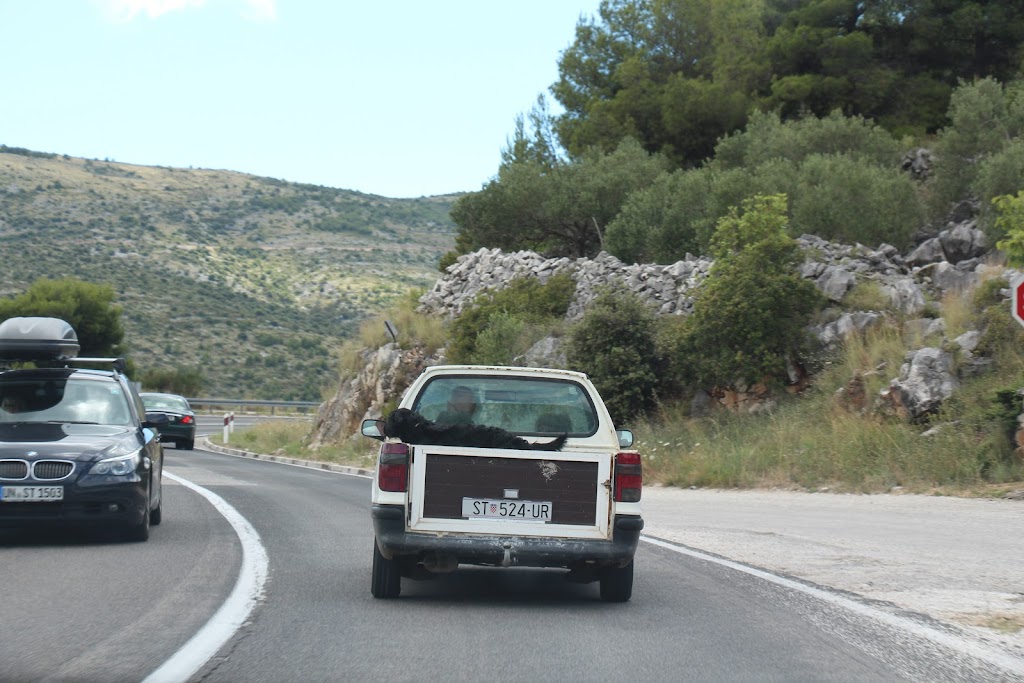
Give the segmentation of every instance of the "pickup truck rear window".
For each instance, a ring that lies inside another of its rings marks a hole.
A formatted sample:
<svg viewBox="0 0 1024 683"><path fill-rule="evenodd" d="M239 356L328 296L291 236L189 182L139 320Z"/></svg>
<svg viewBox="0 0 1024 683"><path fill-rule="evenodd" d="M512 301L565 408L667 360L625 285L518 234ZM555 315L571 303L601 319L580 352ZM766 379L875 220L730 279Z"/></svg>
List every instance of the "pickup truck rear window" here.
<svg viewBox="0 0 1024 683"><path fill-rule="evenodd" d="M558 435L566 433L571 437L589 437L597 431L598 418L586 388L570 380L531 378L513 378L473 375L469 376L446 376L434 378L423 387L411 409L426 418L441 424L474 424L498 427L520 435Z"/></svg>

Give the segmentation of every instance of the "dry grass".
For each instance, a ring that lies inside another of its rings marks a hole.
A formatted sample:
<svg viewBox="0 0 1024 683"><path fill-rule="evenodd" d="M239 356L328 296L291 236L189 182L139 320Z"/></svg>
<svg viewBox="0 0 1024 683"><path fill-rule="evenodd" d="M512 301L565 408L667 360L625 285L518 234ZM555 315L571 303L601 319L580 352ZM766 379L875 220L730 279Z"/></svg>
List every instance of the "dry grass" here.
<svg viewBox="0 0 1024 683"><path fill-rule="evenodd" d="M786 397L775 411L767 415L743 416L720 411L705 419L689 419L681 405L664 406L659 416L636 427L638 446L645 459L645 475L649 480L682 486L739 487L774 487L884 493L898 486L902 491L937 494L1000 496L1024 482L1024 461L1014 453L1010 438L1016 413L1005 404L1006 395L1024 384L1024 347L1010 342L995 355L995 368L983 376L966 380L931 423L940 426L937 435L921 436L931 424L916 425L881 416L872 409L880 391L899 373L907 351L917 348L915 340L904 339L894 319L848 341L843 353L815 377L815 385L798 398ZM975 316L969 297L949 296L941 304L949 336L966 330ZM852 407L835 394L856 376L862 377L865 400L863 408Z"/></svg>
<svg viewBox="0 0 1024 683"><path fill-rule="evenodd" d="M971 303L971 293L967 292L962 293L950 291L942 299L941 305L942 315L946 325L946 338L954 339L971 329L976 315Z"/></svg>
<svg viewBox="0 0 1024 683"><path fill-rule="evenodd" d="M891 311L893 307L892 303L882 290L878 283L870 280L863 280L858 282L847 294L843 299L843 305L851 310L868 311Z"/></svg>
<svg viewBox="0 0 1024 683"><path fill-rule="evenodd" d="M1005 634L1015 634L1024 630L1024 615L1016 614L987 614L983 615L961 615L957 620L967 624L987 628Z"/></svg>
<svg viewBox="0 0 1024 683"><path fill-rule="evenodd" d="M418 290L411 290L384 314L367 320L360 324L358 335L344 344L339 351L339 366L342 377L352 377L365 367L364 353L366 349L376 349L393 341L386 330L385 321L391 322L398 334L398 344L403 348L409 348L416 344L422 344L429 353L443 346L447 340L447 331L444 319L438 316L418 313L415 309L422 291Z"/></svg>
<svg viewBox="0 0 1024 683"><path fill-rule="evenodd" d="M256 424L231 436L229 446L261 454L286 456L293 458L342 464L357 467L369 468L374 466L378 446L377 442L361 436L354 437L338 445L313 449L307 446L312 425L309 421L281 420ZM210 438L216 443L222 443L222 438L219 434Z"/></svg>

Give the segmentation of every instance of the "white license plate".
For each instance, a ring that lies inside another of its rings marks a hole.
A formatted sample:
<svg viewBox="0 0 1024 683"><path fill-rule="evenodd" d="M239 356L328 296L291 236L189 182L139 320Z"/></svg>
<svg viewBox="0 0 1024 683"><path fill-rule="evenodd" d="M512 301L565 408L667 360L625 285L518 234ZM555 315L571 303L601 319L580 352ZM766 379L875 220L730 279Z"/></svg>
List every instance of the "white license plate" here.
<svg viewBox="0 0 1024 683"><path fill-rule="evenodd" d="M548 502L463 498L462 505L462 516L469 518L494 518L518 520L551 522L552 503Z"/></svg>
<svg viewBox="0 0 1024 683"><path fill-rule="evenodd" d="M59 486L4 486L0 488L0 502L58 502L63 500L64 487Z"/></svg>

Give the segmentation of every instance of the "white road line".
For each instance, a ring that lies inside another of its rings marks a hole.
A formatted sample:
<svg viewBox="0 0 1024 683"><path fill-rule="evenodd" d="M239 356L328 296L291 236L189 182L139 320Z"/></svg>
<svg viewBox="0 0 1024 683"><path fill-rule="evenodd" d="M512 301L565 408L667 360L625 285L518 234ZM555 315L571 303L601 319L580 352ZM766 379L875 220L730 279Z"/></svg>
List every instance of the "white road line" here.
<svg viewBox="0 0 1024 683"><path fill-rule="evenodd" d="M205 625L173 655L145 679L142 683L174 683L186 681L208 661L242 626L262 597L268 573L268 556L255 529L237 510L217 494L170 472L165 471L164 476L191 489L208 500L231 525L239 538L242 548L242 561L237 581L230 595Z"/></svg>
<svg viewBox="0 0 1024 683"><path fill-rule="evenodd" d="M1016 675L1024 677L1024 660L991 648L979 642L963 638L906 617L902 617L838 594L773 574L769 572L658 539L650 536L642 535L640 540L655 546L697 559L714 563L805 594L850 611L882 622L889 626L905 631L943 646L987 662Z"/></svg>

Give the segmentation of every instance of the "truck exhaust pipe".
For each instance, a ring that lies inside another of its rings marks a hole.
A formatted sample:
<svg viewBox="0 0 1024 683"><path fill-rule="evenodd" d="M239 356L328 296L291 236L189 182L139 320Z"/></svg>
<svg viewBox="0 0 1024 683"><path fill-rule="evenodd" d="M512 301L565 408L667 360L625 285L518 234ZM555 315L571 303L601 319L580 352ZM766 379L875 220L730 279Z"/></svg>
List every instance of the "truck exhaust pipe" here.
<svg viewBox="0 0 1024 683"><path fill-rule="evenodd" d="M445 574L455 572L459 565L458 559L452 555L440 554L431 552L427 554L424 558L422 563L425 569L432 573L439 574Z"/></svg>

